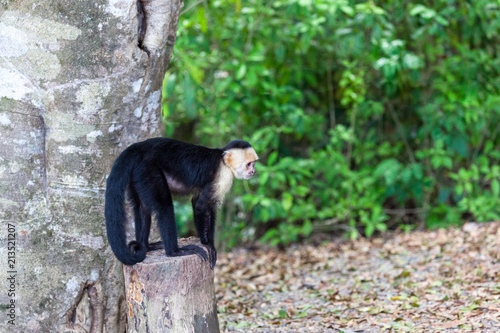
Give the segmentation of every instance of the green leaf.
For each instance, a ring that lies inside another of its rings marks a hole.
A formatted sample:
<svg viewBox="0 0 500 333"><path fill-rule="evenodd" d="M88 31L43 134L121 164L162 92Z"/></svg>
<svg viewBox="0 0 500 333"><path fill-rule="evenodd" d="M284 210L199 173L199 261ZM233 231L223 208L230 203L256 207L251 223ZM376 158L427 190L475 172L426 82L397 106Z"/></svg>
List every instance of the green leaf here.
<svg viewBox="0 0 500 333"><path fill-rule="evenodd" d="M306 220L303 225L302 228L302 234L305 236L309 236L311 234L312 230L312 225L310 221L308 220Z"/></svg>
<svg viewBox="0 0 500 333"><path fill-rule="evenodd" d="M368 224L365 228L365 233L366 237L370 237L373 234L374 230L374 225L372 224Z"/></svg>
<svg viewBox="0 0 500 333"><path fill-rule="evenodd" d="M497 179L493 179L491 183L491 189L493 194L497 197L499 196L500 192L500 185Z"/></svg>
<svg viewBox="0 0 500 333"><path fill-rule="evenodd" d="M347 14L347 15L352 17L354 14L355 13L353 8L349 6L340 6L340 10L344 13Z"/></svg>
<svg viewBox="0 0 500 333"><path fill-rule="evenodd" d="M267 173L266 171L262 173L259 178L259 182L261 186L264 186L267 182L269 178L270 175L268 171Z"/></svg>
<svg viewBox="0 0 500 333"><path fill-rule="evenodd" d="M356 240L358 236L358 234L357 230L353 229L354 230L350 230L349 233L349 238L352 240Z"/></svg>
<svg viewBox="0 0 500 333"><path fill-rule="evenodd" d="M265 243L265 242L269 242L271 240L277 238L275 237L279 237L279 233L277 229L271 229L267 231L261 239L261 241Z"/></svg>
<svg viewBox="0 0 500 333"><path fill-rule="evenodd" d="M241 80L245 75L247 71L247 66L244 64L242 64L239 68L236 74L236 78L237 80Z"/></svg>
<svg viewBox="0 0 500 333"><path fill-rule="evenodd" d="M374 175L377 177L383 176L385 179L387 184L393 184L395 181L400 175L401 166L400 162L393 158L389 158L389 159L383 161L376 167L374 171Z"/></svg>
<svg viewBox="0 0 500 333"><path fill-rule="evenodd" d="M278 152L277 151L273 151L269 156L267 161L267 165L270 166L272 166L275 162L278 156Z"/></svg>
<svg viewBox="0 0 500 333"><path fill-rule="evenodd" d="M293 196L288 193L284 193L282 197L281 203L282 207L285 211L289 211L292 206L293 202Z"/></svg>
<svg viewBox="0 0 500 333"><path fill-rule="evenodd" d="M418 69L422 67L423 67L423 63L419 57L415 55L410 53L406 53L403 58L403 63L407 69Z"/></svg>
<svg viewBox="0 0 500 333"><path fill-rule="evenodd" d="M287 312L284 310L279 310L279 317L282 319L289 317L288 316Z"/></svg>
<svg viewBox="0 0 500 333"><path fill-rule="evenodd" d="M246 83L248 86L249 87L255 87L258 83L258 77L255 69L254 68L250 68L245 77L246 81Z"/></svg>
<svg viewBox="0 0 500 333"><path fill-rule="evenodd" d="M243 321L241 321L237 323L237 325L233 326L236 328L234 329L239 329L248 327L252 326L248 323Z"/></svg>
<svg viewBox="0 0 500 333"><path fill-rule="evenodd" d="M298 318L302 318L307 316L307 309L305 309L299 313L296 317Z"/></svg>
<svg viewBox="0 0 500 333"><path fill-rule="evenodd" d="M426 7L420 4L418 4L410 11L410 15L413 16L417 15L428 10Z"/></svg>
<svg viewBox="0 0 500 333"><path fill-rule="evenodd" d="M447 156L446 156L442 158L442 162L443 166L445 166L447 169L451 170L453 167L453 161L451 157Z"/></svg>
<svg viewBox="0 0 500 333"><path fill-rule="evenodd" d="M449 22L443 17L439 15L436 16L436 21L440 24L444 26L448 26Z"/></svg>
<svg viewBox="0 0 500 333"><path fill-rule="evenodd" d="M201 32L204 33L207 31L207 21L205 15L205 11L204 7L200 6L199 8L198 6L197 18L198 24L199 22Z"/></svg>

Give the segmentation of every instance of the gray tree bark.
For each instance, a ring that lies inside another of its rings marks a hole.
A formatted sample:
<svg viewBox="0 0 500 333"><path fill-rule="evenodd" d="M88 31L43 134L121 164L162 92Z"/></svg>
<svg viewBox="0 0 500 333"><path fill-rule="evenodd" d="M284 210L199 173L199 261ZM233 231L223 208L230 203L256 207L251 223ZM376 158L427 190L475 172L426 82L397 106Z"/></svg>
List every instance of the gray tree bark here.
<svg viewBox="0 0 500 333"><path fill-rule="evenodd" d="M166 257L163 251L155 251L148 254L144 261L133 266L124 266L126 297L128 321L127 333L167 332L172 333L210 333L219 332L214 284L214 274L207 262L200 263L201 259L195 255L176 257ZM202 247L197 238L179 240L180 247L192 244Z"/></svg>
<svg viewBox="0 0 500 333"><path fill-rule="evenodd" d="M0 216L2 228L0 232L0 308L2 312L0 331L41 332L124 332L127 311L123 285L123 272L106 243L103 213L105 181L114 160L121 151L131 143L161 134L161 94L162 80L172 52L182 0L152 0L145 2L148 27L143 44L152 52L150 57L137 46L137 12L135 0L112 0L82 1L67 0L47 1L16 0L0 2Z"/></svg>

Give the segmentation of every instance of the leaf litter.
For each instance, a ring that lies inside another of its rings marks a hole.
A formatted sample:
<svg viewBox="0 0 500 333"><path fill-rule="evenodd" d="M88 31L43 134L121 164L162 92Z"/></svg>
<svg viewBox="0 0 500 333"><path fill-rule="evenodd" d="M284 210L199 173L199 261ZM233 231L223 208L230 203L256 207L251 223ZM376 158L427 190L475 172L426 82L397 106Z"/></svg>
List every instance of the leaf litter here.
<svg viewBox="0 0 500 333"><path fill-rule="evenodd" d="M500 332L500 223L467 223L460 229L449 229L395 234L385 238L361 239L350 241L337 240L323 243L319 246L305 245L292 245L282 252L275 248L237 249L219 256L215 278L220 327L222 332L464 332Z"/></svg>

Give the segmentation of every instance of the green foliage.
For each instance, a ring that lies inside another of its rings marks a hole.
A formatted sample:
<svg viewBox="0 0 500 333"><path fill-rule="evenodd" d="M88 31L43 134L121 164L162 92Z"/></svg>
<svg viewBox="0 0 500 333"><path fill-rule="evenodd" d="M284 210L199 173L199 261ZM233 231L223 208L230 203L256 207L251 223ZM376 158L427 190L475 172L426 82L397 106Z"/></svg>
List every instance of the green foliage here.
<svg viewBox="0 0 500 333"><path fill-rule="evenodd" d="M400 1L362 2L343 0L286 0L268 1L215 0L206 5L205 1L181 16L173 61L165 78L163 103L167 135L191 137L194 142L221 147L231 139L242 138L252 142L261 159L256 177L248 182L235 182L231 203L223 208L221 234L233 244L258 237L272 244L294 242L314 231L341 230L354 239L360 233L368 236L399 224L406 230L425 223L430 228L461 224L465 220L487 221L500 219L499 121L500 111L499 2L481 0L469 2L450 0L415 2Z"/></svg>

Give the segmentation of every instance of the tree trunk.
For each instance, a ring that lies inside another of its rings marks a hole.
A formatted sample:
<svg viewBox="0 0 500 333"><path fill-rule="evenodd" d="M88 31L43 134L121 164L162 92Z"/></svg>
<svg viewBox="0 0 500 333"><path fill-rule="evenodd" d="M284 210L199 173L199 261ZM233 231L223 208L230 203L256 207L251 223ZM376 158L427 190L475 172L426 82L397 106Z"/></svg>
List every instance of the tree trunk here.
<svg viewBox="0 0 500 333"><path fill-rule="evenodd" d="M0 232L0 304L3 308L1 324L8 331L31 332L121 332L125 331L126 309L122 269L107 246L103 213L105 182L114 159L131 143L161 134L161 91L163 77L171 57L182 0L144 0L147 26L144 45L150 52L150 56L138 47L137 4L135 0L117 0L77 1L70 0L40 1L2 1L0 8L0 216L3 228Z"/></svg>
<svg viewBox="0 0 500 333"><path fill-rule="evenodd" d="M210 333L219 332L214 285L214 275L207 261L200 263L201 259L195 255L176 257L166 257L163 250L149 253L146 259L141 263L131 266L124 266L128 322L127 333L158 332L200 333ZM179 246L185 246L191 244L202 246L196 239L179 239Z"/></svg>

